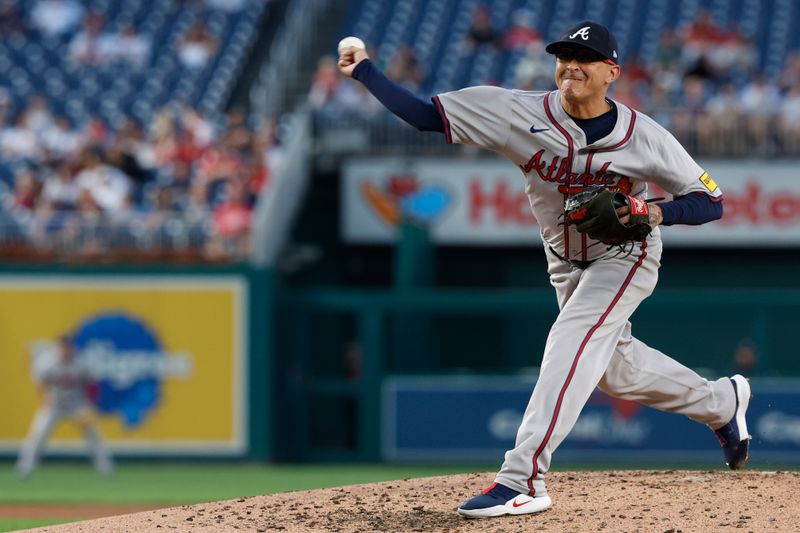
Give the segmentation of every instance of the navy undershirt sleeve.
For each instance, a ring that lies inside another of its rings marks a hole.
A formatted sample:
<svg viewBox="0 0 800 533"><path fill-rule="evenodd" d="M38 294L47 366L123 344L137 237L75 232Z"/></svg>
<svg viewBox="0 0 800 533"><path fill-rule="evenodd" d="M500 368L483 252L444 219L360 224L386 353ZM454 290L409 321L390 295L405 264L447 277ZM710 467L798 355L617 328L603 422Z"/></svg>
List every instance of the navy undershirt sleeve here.
<svg viewBox="0 0 800 533"><path fill-rule="evenodd" d="M668 226L676 224L693 225L700 225L721 218L723 214L723 206L722 198L713 198L702 192L697 192L678 197L671 201L658 204L662 211L663 215L663 220L662 224Z"/></svg>
<svg viewBox="0 0 800 533"><path fill-rule="evenodd" d="M353 78L364 84L367 88L389 111L421 131L432 131L445 133L445 127L441 116L433 104L422 100L409 91L390 80L376 67L372 63L368 58L358 64L353 71Z"/></svg>

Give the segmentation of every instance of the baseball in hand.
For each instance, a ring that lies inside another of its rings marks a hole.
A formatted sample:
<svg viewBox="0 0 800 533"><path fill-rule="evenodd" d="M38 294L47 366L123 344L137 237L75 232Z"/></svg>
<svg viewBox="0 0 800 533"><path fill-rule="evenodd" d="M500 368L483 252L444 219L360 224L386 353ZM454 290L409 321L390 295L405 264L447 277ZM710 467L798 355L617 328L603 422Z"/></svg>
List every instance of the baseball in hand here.
<svg viewBox="0 0 800 533"><path fill-rule="evenodd" d="M340 55L348 48L357 48L362 50L366 49L366 45L359 37L349 36L344 38L339 42L337 50Z"/></svg>

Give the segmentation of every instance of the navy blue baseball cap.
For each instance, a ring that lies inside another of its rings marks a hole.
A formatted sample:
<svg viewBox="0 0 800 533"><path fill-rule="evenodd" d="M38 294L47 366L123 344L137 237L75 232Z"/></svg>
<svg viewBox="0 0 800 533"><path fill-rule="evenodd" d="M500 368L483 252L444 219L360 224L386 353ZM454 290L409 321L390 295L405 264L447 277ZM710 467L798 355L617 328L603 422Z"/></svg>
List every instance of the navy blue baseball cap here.
<svg viewBox="0 0 800 533"><path fill-rule="evenodd" d="M582 21L570 28L556 40L548 44L545 49L549 54L557 54L560 49L564 47L573 47L577 46L587 48L599 54L614 63L618 63L618 47L617 42L613 35L608 28L598 23L590 21Z"/></svg>

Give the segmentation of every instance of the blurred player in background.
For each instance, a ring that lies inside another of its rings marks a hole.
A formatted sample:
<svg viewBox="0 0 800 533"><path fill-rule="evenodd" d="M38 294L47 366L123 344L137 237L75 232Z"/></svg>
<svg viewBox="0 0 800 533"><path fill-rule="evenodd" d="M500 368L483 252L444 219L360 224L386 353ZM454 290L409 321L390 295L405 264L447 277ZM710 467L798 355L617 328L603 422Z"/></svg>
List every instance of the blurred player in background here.
<svg viewBox="0 0 800 533"><path fill-rule="evenodd" d="M88 396L87 388L94 381L87 367L75 357L75 350L72 339L65 335L46 347L32 350L32 376L43 396L43 403L34 416L29 433L23 445L17 464L18 475L24 479L37 467L46 441L53 430L62 419L71 419L82 429L88 444L95 469L103 475L111 475L113 471L113 463L109 450L103 445L93 407Z"/></svg>

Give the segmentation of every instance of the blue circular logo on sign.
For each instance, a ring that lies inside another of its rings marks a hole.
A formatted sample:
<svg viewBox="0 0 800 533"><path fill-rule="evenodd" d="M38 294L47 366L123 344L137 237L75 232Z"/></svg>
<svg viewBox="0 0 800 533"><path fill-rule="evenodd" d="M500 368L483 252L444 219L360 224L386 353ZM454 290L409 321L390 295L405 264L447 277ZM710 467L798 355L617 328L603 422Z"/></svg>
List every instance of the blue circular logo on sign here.
<svg viewBox="0 0 800 533"><path fill-rule="evenodd" d="M134 427L142 423L148 413L156 407L160 398L160 377L157 371L159 361L165 358L159 339L147 325L138 319L120 312L111 312L93 316L78 326L72 336L80 358L88 362L90 368L98 377L98 387L93 401L101 413L119 413L127 426Z"/></svg>

